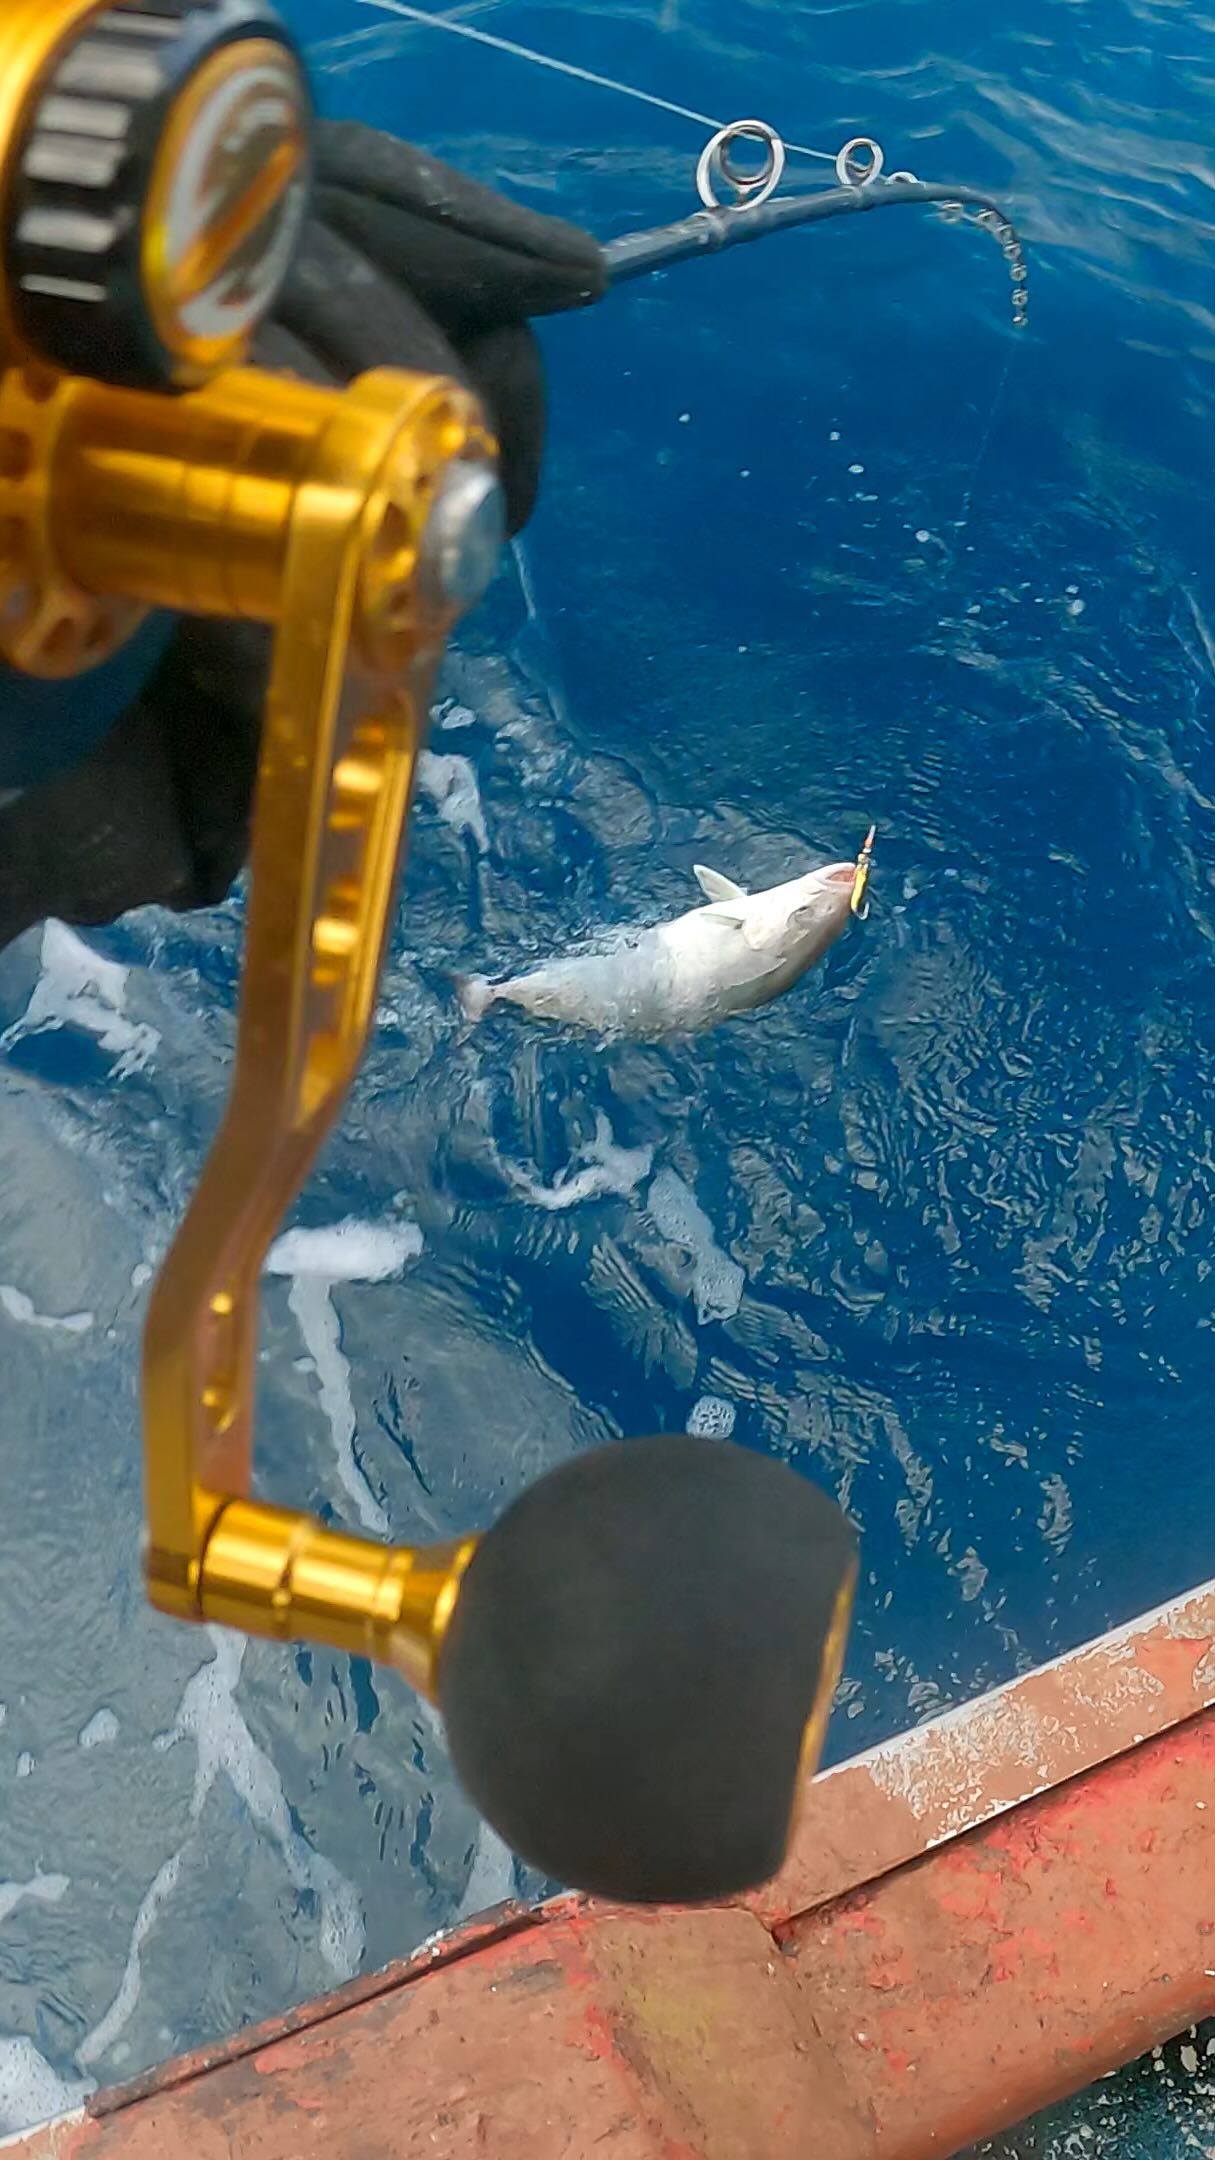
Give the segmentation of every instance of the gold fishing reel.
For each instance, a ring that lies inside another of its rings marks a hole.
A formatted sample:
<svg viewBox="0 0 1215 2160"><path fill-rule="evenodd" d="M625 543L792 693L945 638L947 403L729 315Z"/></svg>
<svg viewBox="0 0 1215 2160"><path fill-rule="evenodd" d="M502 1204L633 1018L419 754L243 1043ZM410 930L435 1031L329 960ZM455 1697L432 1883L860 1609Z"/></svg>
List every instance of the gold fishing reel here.
<svg viewBox="0 0 1215 2160"><path fill-rule="evenodd" d="M781 1860L798 1778L817 1757L856 1578L851 1532L825 1497L769 1460L677 1436L595 1450L542 1480L489 1533L426 1549L380 1545L251 1497L258 1282L266 1248L340 1110L365 1045L394 901L402 833L436 667L451 627L493 576L503 524L494 445L475 399L452 381L384 369L330 391L243 366L250 340L272 307L306 208L312 106L298 54L261 0L2 0L0 26L0 660L33 676L72 677L118 649L150 607L263 622L275 631L257 789L235 1076L223 1125L150 1298L143 1363L147 1591L161 1611L282 1639L306 1637L392 1664L443 1708L457 1770L514 1848L558 1878L623 1897L714 1896L764 1878Z"/></svg>

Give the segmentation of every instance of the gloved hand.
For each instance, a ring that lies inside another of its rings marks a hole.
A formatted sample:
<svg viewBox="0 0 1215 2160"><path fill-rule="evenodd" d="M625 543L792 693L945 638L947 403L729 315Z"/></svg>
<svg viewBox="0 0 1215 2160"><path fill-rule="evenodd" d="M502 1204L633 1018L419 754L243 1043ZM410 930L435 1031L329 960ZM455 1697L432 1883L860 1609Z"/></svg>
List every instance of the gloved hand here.
<svg viewBox="0 0 1215 2160"><path fill-rule="evenodd" d="M522 529L535 503L544 442L545 410L543 368L528 318L588 304L601 296L607 280L598 244L578 227L518 207L402 142L354 123L318 124L317 185L313 208L295 264L254 355L256 362L322 382L344 382L375 366L397 366L453 375L480 395L499 440L509 531ZM222 899L244 862L271 637L259 626L183 619L142 690L87 759L0 806L0 947L49 914L77 924L101 924L136 905L158 902L183 911Z"/></svg>

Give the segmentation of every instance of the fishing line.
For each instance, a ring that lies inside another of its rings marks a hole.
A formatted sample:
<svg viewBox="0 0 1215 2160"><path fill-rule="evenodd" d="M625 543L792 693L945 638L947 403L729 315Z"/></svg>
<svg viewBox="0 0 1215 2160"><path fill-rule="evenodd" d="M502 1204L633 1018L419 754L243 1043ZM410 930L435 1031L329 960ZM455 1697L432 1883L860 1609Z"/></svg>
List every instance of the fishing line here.
<svg viewBox="0 0 1215 2160"><path fill-rule="evenodd" d="M622 235L603 246L609 281L616 285L707 253L713 253L781 231L842 216L913 203L935 208L948 224L969 220L995 239L1005 259L1010 280L1014 326L1024 328L1028 316L1027 274L1021 238L1003 210L982 191L926 182L907 169L885 175L882 146L869 136L854 137L836 154L787 141L767 123L753 118L725 124L702 112L459 20L453 15L439 16L403 0L359 0L359 4L424 28L443 32L577 81L618 94L714 131L700 154L695 177L701 209L671 224ZM1005 361L954 526L954 549L960 546L969 524L976 481L990 442L1006 390L1011 361ZM837 187L779 196L777 192L789 151L833 165ZM731 151L738 142L763 151L761 169L743 172L731 161Z"/></svg>
<svg viewBox="0 0 1215 2160"><path fill-rule="evenodd" d="M955 536L954 543L955 556L964 539L969 523L976 480L989 446L1007 386L1013 357L1009 351L1006 355L1003 369L998 382L985 429L970 471L964 492L959 516L954 525Z"/></svg>
<svg viewBox="0 0 1215 2160"><path fill-rule="evenodd" d="M441 31L595 87L603 88L713 130L696 167L696 186L702 209L663 227L622 235L602 248L610 282L616 284L706 253L714 253L782 230L903 203L934 206L949 223L969 219L995 237L1008 263L1015 325L1024 326L1028 299L1023 246L1005 212L983 191L922 181L907 169L885 176L882 146L869 136L855 136L836 154L785 141L769 123L752 118L722 124L709 115L460 21L409 4L409 0L359 0L359 4L425 28ZM837 187L774 198L789 151L834 165ZM730 159L734 144L762 147L763 161L758 171L742 172ZM728 205L720 200L722 188L733 198Z"/></svg>
<svg viewBox="0 0 1215 2160"><path fill-rule="evenodd" d="M313 64L326 74L352 73L368 64L369 42L389 31L391 26L382 26L378 32L374 26L367 26L309 41L306 49ZM482 14L497 5L497 0L460 0L460 4L451 7L444 19L457 20Z"/></svg>
<svg viewBox="0 0 1215 2160"><path fill-rule="evenodd" d="M374 8L422 26L449 33L585 83L617 93L719 132L724 123L706 114L475 27L470 24L435 15L399 0L359 0L359 4ZM835 162L831 153L786 141L786 150L831 164Z"/></svg>

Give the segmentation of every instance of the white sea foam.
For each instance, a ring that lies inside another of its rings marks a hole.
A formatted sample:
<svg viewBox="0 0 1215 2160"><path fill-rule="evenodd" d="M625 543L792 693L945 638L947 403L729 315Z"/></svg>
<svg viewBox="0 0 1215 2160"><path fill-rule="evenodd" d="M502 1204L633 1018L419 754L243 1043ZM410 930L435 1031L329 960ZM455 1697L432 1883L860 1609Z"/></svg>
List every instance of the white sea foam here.
<svg viewBox="0 0 1215 2160"><path fill-rule="evenodd" d="M354 1447L357 1424L350 1384L350 1368L341 1348L339 1319L331 1294L335 1281L380 1282L397 1276L423 1249L422 1232L414 1222L374 1224L350 1219L329 1227L291 1230L275 1243L266 1261L266 1271L292 1276L288 1302L314 1365L322 1407L332 1435L338 1479L364 1528L376 1536L386 1537L391 1526L356 1457Z"/></svg>
<svg viewBox="0 0 1215 2160"><path fill-rule="evenodd" d="M331 1283L323 1277L300 1273L294 1277L287 1300L314 1364L322 1410L330 1427L338 1480L364 1528L376 1537L387 1537L390 1526L385 1510L375 1496L354 1451L357 1423L350 1383L350 1366L340 1347L340 1321L331 1296Z"/></svg>
<svg viewBox="0 0 1215 2160"><path fill-rule="evenodd" d="M142 1987L141 1958L142 1947L162 1908L176 1888L185 1851L184 1845L165 1861L155 1875L138 1908L128 1947L128 1954L118 1989L106 2012L81 2043L77 2051L77 2060L84 2069L98 2062L113 2046L134 2012Z"/></svg>
<svg viewBox="0 0 1215 2160"><path fill-rule="evenodd" d="M90 1311L82 1311L61 1316L43 1314L37 1311L29 1296L12 1285L0 1284L0 1307L16 1322L44 1329L74 1334L86 1333L94 1324L94 1314Z"/></svg>
<svg viewBox="0 0 1215 2160"><path fill-rule="evenodd" d="M26 2036L0 2036L0 2140L6 2143L37 2124L78 2108L94 2087L93 2079L66 2080L59 2076Z"/></svg>
<svg viewBox="0 0 1215 2160"><path fill-rule="evenodd" d="M651 1217L661 1234L687 1251L692 1261L692 1287L699 1323L728 1319L738 1312L746 1279L744 1270L717 1245L710 1221L686 1183L671 1169L663 1169L653 1178L645 1201Z"/></svg>
<svg viewBox="0 0 1215 2160"><path fill-rule="evenodd" d="M535 1206L551 1211L562 1211L599 1196L612 1195L627 1197L649 1175L653 1159L653 1147L626 1148L616 1145L609 1118L597 1112L594 1138L577 1151L567 1166L550 1185L546 1185L521 1166L497 1156L498 1167L509 1182Z"/></svg>
<svg viewBox="0 0 1215 2160"><path fill-rule="evenodd" d="M160 1752L191 1739L197 1750L190 1816L197 1827L208 1795L222 1772L251 1818L277 1845L287 1874L295 1889L313 1894L319 1906L318 1948L337 1980L349 1980L360 1966L365 1946L365 1926L359 1898L352 1884L294 1828L281 1777L268 1756L255 1742L235 1699L246 1647L244 1637L217 1627L207 1629L216 1653L187 1681L173 1726L153 1743ZM183 1863L195 1834L193 1829L179 1847L161 1864L142 1900L132 1930L125 1967L113 2001L77 2050L77 2060L86 2069L111 2053L138 2004L142 1986L141 1955L145 1941L177 1887Z"/></svg>
<svg viewBox="0 0 1215 2160"><path fill-rule="evenodd" d="M733 1433L736 1417L735 1405L727 1399L712 1395L703 1395L694 1405L688 1417L686 1429L690 1435L726 1439Z"/></svg>
<svg viewBox="0 0 1215 2160"><path fill-rule="evenodd" d="M515 1888L515 1862L512 1853L497 1832L483 1822L479 1829L471 1871L452 1924L457 1926L513 1896Z"/></svg>
<svg viewBox="0 0 1215 2160"><path fill-rule="evenodd" d="M112 1742L116 1739L119 1729L117 1716L112 1709L102 1706L90 1717L78 1735L78 1745L86 1751Z"/></svg>
<svg viewBox="0 0 1215 2160"><path fill-rule="evenodd" d="M423 1249L422 1231L410 1221L374 1224L350 1218L333 1225L312 1229L294 1229L281 1236L271 1248L264 1266L268 1273L323 1278L329 1285L338 1282L378 1282L397 1276Z"/></svg>
<svg viewBox="0 0 1215 2160"><path fill-rule="evenodd" d="M481 855L488 851L488 836L475 769L468 758L458 753L438 753L426 750L418 758L417 775L419 789L432 801L440 816L460 836L469 835Z"/></svg>
<svg viewBox="0 0 1215 2160"><path fill-rule="evenodd" d="M0 1050L11 1046L25 1037L66 1026L93 1034L102 1049L114 1054L113 1076L122 1077L147 1067L160 1043L159 1032L148 1024L131 1021L125 1013L129 968L99 956L69 927L53 918L44 923L40 954L40 971L24 1013L0 1037Z"/></svg>
<svg viewBox="0 0 1215 2160"><path fill-rule="evenodd" d="M476 725L476 716L466 705L453 701L440 711L437 723L442 731L460 731Z"/></svg>
<svg viewBox="0 0 1215 2160"><path fill-rule="evenodd" d="M59 1902L70 1886L70 1878L60 1874L44 1874L40 1871L28 1882L0 1881L0 1923L4 1922L22 1903L29 1901L47 1904Z"/></svg>

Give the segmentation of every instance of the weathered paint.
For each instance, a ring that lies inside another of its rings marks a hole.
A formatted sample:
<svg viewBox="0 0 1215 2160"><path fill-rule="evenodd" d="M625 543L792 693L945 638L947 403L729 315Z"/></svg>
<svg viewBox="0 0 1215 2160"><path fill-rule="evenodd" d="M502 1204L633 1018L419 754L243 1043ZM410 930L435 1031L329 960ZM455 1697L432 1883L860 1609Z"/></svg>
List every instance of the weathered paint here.
<svg viewBox="0 0 1215 2160"><path fill-rule="evenodd" d="M456 1932L431 1938L413 1954L374 1973L358 1977L341 1988L297 2006L260 2026L244 2029L220 2041L172 2059L124 2083L98 2092L88 2103L92 2115L114 2113L153 2094L190 2081L244 2054L273 2037L285 2038L302 2029L311 2028L426 1974L437 1963L447 1964L477 1952L507 1935L541 1924L567 1902L557 1898L538 1908L510 1901L472 1918Z"/></svg>
<svg viewBox="0 0 1215 2160"><path fill-rule="evenodd" d="M285 2037L256 2036L256 2044L216 2068L70 2131L55 2160L290 2160L464 2160L483 2153L498 2160L602 2154L605 2160L804 2160L804 2129L811 2112L835 2144L853 2138L852 2111L830 2055L806 2028L796 1980L756 1917L740 1910L620 1915L575 1908L544 1925L491 1941L484 1949ZM35 2139L27 2155L50 2151Z"/></svg>
<svg viewBox="0 0 1215 2160"><path fill-rule="evenodd" d="M927 2160L1009 2124L1215 2009L1215 1709L1215 1587L1210 1586L952 1715L812 1781L789 1863L764 1897L727 1909L621 1912L570 1896L535 1910L505 1906L387 1971L91 2101L84 2111L11 2146L14 2160L343 2160L548 2160L603 2153L607 2160L822 2160Z"/></svg>
<svg viewBox="0 0 1215 2160"><path fill-rule="evenodd" d="M831 1905L786 1923L779 1934L813 2000L815 2021L851 2091L874 2110L874 2153L909 2160L949 2155L1070 2093L1215 2010L1215 1714L1208 1712L1001 1816Z"/></svg>

